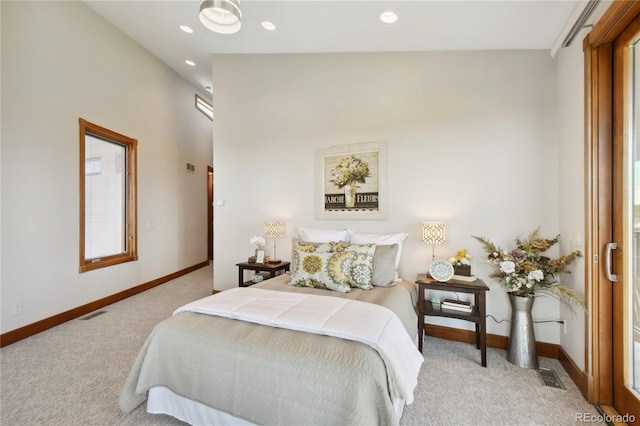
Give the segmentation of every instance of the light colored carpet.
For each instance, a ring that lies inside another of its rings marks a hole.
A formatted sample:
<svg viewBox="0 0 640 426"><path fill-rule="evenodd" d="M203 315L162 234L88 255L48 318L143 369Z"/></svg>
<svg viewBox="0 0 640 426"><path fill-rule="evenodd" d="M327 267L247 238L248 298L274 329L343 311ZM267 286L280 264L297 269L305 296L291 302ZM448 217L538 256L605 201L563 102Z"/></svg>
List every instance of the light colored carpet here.
<svg viewBox="0 0 640 426"><path fill-rule="evenodd" d="M585 400L558 360L540 357L540 366L553 369L567 391L543 386L535 370L520 368L506 361L506 350L487 348L487 368L480 367L480 354L474 345L427 337L423 346L425 361L421 370L414 403L406 407L401 421L403 425L572 425L584 423L576 420L578 413L588 413L592 416L598 416L597 410Z"/></svg>
<svg viewBox="0 0 640 426"><path fill-rule="evenodd" d="M188 302L212 294L212 267L208 266L143 293L101 309L106 312L89 320L77 319L0 349L0 424L4 426L73 425L178 425L182 423L168 416L147 414L144 403L130 414L122 414L118 407L118 397L136 355L155 324L166 318L178 307ZM559 376L567 391L542 386L535 371L519 368L507 363L504 350L488 349L488 369L479 365L479 351L472 345L427 337L424 346L425 362L421 371L414 404L406 406L401 425L575 425L576 413L588 413L597 417L596 409L584 400L557 360L541 358L542 366L553 368Z"/></svg>

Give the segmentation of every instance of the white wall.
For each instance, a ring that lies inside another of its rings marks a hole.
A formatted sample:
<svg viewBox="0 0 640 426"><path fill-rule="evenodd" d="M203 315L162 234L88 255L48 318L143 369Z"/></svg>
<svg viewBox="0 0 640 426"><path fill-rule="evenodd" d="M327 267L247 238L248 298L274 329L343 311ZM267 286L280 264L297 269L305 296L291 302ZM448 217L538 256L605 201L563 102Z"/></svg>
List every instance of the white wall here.
<svg viewBox="0 0 640 426"><path fill-rule="evenodd" d="M420 226L424 220L444 220L448 225L448 242L435 253L445 259L461 248L470 249L474 273L488 281L490 270L480 246L470 236L484 235L500 246L510 246L516 236L524 236L539 225L545 235L552 236L559 232L559 146L556 101L556 65L546 51L494 51L356 54L244 55L213 55L214 106L217 120L214 129L214 152L216 176L216 198L225 202L215 210L215 250L214 287L219 290L237 286L236 262L245 261L252 251L249 237L262 234L264 219L278 219L286 221L287 238L279 242L279 258L290 259L290 238L297 235L297 227L344 228L372 232L409 232L400 266L401 275L412 282L418 272L426 272L432 249L421 243ZM388 142L388 221L323 221L314 219L315 151L332 146L371 141ZM511 313L505 289L491 282L487 305L488 313L499 319L508 319ZM546 297L534 305L534 319L557 319L561 315L558 301ZM536 324L536 338L542 342L560 343L560 324ZM509 325L488 320L488 332L508 336ZM433 322L471 330L472 324L433 318Z"/></svg>
<svg viewBox="0 0 640 426"><path fill-rule="evenodd" d="M584 148L584 55L581 41L586 34L581 34L571 46L559 50L557 57L557 70L558 103L560 144L561 172L559 177L560 197L560 230L565 237L560 243L564 252L579 250L584 254L585 246L585 239ZM567 320L567 333L562 335L562 346L579 368L585 370L585 315L583 310L575 309L573 313L566 307L562 305L562 316ZM584 257L572 269L572 273L565 278L567 284L574 288L584 297L585 291Z"/></svg>
<svg viewBox="0 0 640 426"><path fill-rule="evenodd" d="M1 128L2 170L2 251L1 284L2 332L6 332L169 274L207 260L207 165L212 163L211 122L194 108L194 88L149 53L80 2L3 2L1 6L2 114ZM79 117L138 140L138 261L78 274L79 230ZM185 162L196 164L196 174L185 172ZM14 305L23 303L23 314L13 315Z"/></svg>

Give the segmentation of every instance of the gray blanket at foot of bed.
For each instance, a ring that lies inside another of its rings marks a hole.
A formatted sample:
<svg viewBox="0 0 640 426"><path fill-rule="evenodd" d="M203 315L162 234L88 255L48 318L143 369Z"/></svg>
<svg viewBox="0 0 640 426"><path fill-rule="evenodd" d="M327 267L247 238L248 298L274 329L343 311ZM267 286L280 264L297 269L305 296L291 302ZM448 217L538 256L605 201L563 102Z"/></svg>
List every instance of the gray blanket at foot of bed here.
<svg viewBox="0 0 640 426"><path fill-rule="evenodd" d="M148 389L157 386L165 386L177 394L258 424L330 424L351 425L398 424L389 394L385 366L377 351L366 345L333 337L276 328L185 311L158 324L149 337L137 358L120 397L120 407L125 412L130 412L146 399ZM346 297L381 304L397 312L411 336L415 336L417 321L415 311L415 286L409 282L392 287L346 293ZM289 276L263 282L260 287L276 290L309 292L326 295L327 291L286 286ZM329 292L331 296L344 294ZM367 318L353 318L363 321Z"/></svg>

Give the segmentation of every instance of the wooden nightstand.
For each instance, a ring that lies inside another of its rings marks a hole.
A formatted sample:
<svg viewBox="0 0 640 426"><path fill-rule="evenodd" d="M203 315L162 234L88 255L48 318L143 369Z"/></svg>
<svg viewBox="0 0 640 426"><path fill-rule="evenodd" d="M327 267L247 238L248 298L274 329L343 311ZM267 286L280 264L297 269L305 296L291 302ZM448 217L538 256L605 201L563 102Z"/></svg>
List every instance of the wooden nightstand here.
<svg viewBox="0 0 640 426"><path fill-rule="evenodd" d="M436 281L424 274L419 274L415 281L418 286L418 348L422 353L422 348L424 332L424 324L425 316L435 316L459 319L475 323L476 346L481 352L481 365L486 368L486 291L490 291L485 283L479 279L473 282L468 282L452 280L445 282ZM430 300L425 300L425 289L473 294L475 299L473 309L471 313L459 312L451 310L434 309Z"/></svg>
<svg viewBox="0 0 640 426"><path fill-rule="evenodd" d="M263 264L255 263L242 262L235 265L239 267L239 287L246 287L254 284L254 281L244 281L244 270L251 270L259 272L270 272L270 278L276 277L275 276L289 271L290 266L290 262L268 263Z"/></svg>

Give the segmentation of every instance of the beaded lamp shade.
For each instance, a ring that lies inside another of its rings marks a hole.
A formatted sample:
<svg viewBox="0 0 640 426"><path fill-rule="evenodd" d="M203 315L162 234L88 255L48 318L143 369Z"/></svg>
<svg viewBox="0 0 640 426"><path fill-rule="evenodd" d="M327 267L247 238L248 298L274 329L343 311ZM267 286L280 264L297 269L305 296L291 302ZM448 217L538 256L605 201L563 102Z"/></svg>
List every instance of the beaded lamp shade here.
<svg viewBox="0 0 640 426"><path fill-rule="evenodd" d="M275 220L266 220L264 226L264 231L266 238L273 238L273 255L269 262L272 263L278 263L281 261L277 259L276 252L276 240L281 237L285 235L285 223Z"/></svg>

